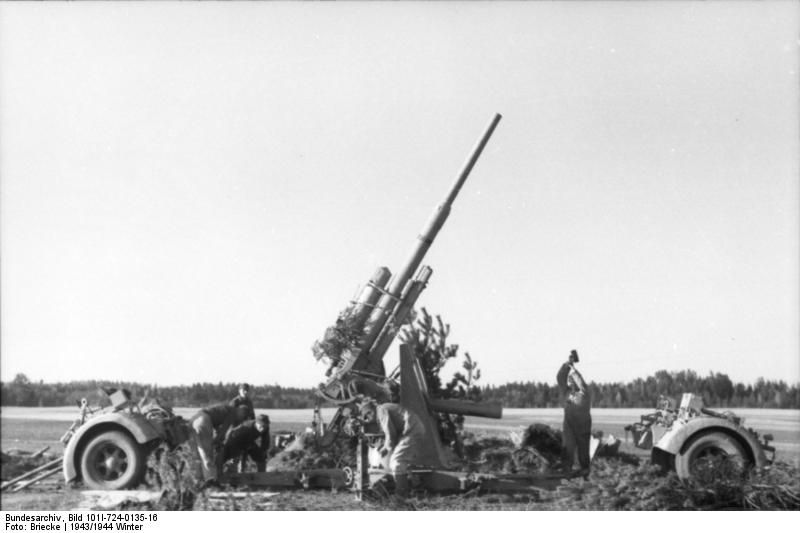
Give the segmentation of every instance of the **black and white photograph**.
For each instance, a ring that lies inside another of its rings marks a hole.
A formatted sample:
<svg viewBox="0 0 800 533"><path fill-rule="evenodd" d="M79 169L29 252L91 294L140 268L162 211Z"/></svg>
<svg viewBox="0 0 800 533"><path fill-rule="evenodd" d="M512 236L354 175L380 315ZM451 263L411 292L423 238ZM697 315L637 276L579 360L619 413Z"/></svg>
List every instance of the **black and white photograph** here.
<svg viewBox="0 0 800 533"><path fill-rule="evenodd" d="M654 526L630 521L640 511L725 511L726 523L767 529L761 518L733 519L728 511L799 511L800 497L800 3L793 1L599 1L201 2L0 2L0 478L5 529L170 531L194 527L253 527L267 523L247 511L335 511L307 529L358 530L360 520L336 518L341 512L390 511L401 523L473 530L532 527L521 511L564 511L548 521L595 518L616 530ZM295 519L287 517L266 527L293 527Z"/></svg>

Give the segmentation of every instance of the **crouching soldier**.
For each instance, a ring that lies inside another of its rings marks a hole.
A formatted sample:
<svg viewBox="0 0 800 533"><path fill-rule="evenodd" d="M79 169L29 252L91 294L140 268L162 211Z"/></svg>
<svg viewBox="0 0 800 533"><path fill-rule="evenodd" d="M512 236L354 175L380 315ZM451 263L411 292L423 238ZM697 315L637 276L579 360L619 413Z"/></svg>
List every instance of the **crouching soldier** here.
<svg viewBox="0 0 800 533"><path fill-rule="evenodd" d="M268 453L270 446L270 424L269 417L263 414L258 416L253 420L248 420L230 430L224 442L222 451L219 456L218 466L221 471L223 466L229 459L239 459L239 472L244 472L248 457L254 461L258 472L265 472Z"/></svg>
<svg viewBox="0 0 800 533"><path fill-rule="evenodd" d="M226 404L218 404L200 410L190 420L190 426L192 430L192 442L200 458L205 485L215 485L218 475L215 459L215 450L221 447L230 428L246 421L250 409L244 406L236 407Z"/></svg>
<svg viewBox="0 0 800 533"><path fill-rule="evenodd" d="M384 442L380 450L383 457L388 457L388 466L394 478L396 487L396 494L403 498L407 497L409 488L408 473L408 467L416 461L417 455L423 444L425 436L425 429L419 417L414 413L396 403L386 403L376 406L375 402L368 401L361 405L361 416L365 423L377 420L384 434Z"/></svg>

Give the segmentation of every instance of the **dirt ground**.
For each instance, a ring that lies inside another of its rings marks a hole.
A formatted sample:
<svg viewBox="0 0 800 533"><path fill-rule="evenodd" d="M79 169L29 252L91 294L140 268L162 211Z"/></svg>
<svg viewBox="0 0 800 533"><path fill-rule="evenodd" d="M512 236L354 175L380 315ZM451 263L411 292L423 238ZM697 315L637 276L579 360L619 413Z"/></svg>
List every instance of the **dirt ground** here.
<svg viewBox="0 0 800 533"><path fill-rule="evenodd" d="M368 495L360 502L351 491L311 490L287 490L265 496L266 491L253 491L245 497L225 498L222 490L207 490L200 494L192 507L196 510L364 510L524 510L542 508L542 497L535 491L522 495L440 495L417 492L409 499L401 502L388 495ZM55 510L66 511L86 507L82 487L67 487L58 474L18 493L2 492L0 503L4 510L39 510L44 511Z"/></svg>
<svg viewBox="0 0 800 533"><path fill-rule="evenodd" d="M256 492L248 501L226 504L220 509L229 510L321 511L431 510L537 510L537 499L528 495L440 496L412 497L403 504L392 502L357 501L354 495L348 492L333 493L320 490L316 491L287 491L263 500ZM44 511L67 511L79 508L83 498L79 489L65 489L51 490L38 488L14 494L3 494L0 498L0 507L7 511L39 510ZM265 502L269 505L259 506L258 502Z"/></svg>
<svg viewBox="0 0 800 533"><path fill-rule="evenodd" d="M257 492L245 498L221 500L213 495L198 502L196 509L289 510L523 510L570 509L578 502L594 498L602 504L608 500L608 494L615 494L620 508L635 504L644 487L648 487L653 477L642 469L636 470L627 465L599 465L587 482L571 482L560 489L557 494L489 495L446 496L427 494L418 494L402 504L389 499L357 501L353 493L324 491L286 491L266 498ZM50 444L51 453L62 448L58 440L68 423L31 417L26 410L25 417L9 417L9 412L4 408L2 420L2 442L5 452L15 448L32 452ZM80 489L66 487L61 476L57 474L45 481L18 493L1 493L0 506L5 510L72 510L80 507L83 499ZM764 426L774 432L779 443L779 458L794 468L798 468L797 430L794 413L788 413L791 423L776 419L776 428L767 427L769 419L758 420L758 427ZM607 420L598 416L598 426L622 438L618 428L629 416L615 413ZM508 435L509 426L476 425L475 430L495 435ZM631 442L623 442L620 451L635 455L645 464L648 453L633 447ZM530 416L528 412L510 412L508 424L516 428ZM274 430L292 430L298 421L287 419L276 424ZM627 495L633 495L626 503Z"/></svg>

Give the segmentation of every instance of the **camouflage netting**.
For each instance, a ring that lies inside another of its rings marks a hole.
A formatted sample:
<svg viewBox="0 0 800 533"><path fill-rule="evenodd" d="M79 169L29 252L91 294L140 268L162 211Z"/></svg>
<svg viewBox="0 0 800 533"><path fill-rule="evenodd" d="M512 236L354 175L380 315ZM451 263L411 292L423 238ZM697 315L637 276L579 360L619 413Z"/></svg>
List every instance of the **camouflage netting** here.
<svg viewBox="0 0 800 533"><path fill-rule="evenodd" d="M467 470L484 473L544 473L560 458L562 452L560 432L542 424L534 424L526 429L519 446L510 438L488 437L478 437L468 432L463 439L463 454L464 466Z"/></svg>
<svg viewBox="0 0 800 533"><path fill-rule="evenodd" d="M340 360L345 352L356 350L363 335L363 328L355 326L355 318L352 314L354 308L350 306L341 311L334 325L326 329L322 338L313 344L312 349L314 357L318 360L325 358L332 362L336 362Z"/></svg>
<svg viewBox="0 0 800 533"><path fill-rule="evenodd" d="M522 447L532 447L551 463L558 461L561 457L564 451L562 443L562 432L544 424L537 423L529 426L525 431L523 435L522 442Z"/></svg>
<svg viewBox="0 0 800 533"><path fill-rule="evenodd" d="M472 435L467 435L463 442L464 458L463 467L469 471L485 473L513 473L533 471L540 471L547 467L547 462L532 448L528 447L518 448L510 439L493 437L476 438Z"/></svg>
<svg viewBox="0 0 800 533"><path fill-rule="evenodd" d="M145 479L146 484L163 492L156 506L150 508L161 510L188 510L192 509L201 490L203 479L199 458L188 443L172 448L166 444L162 443L149 454Z"/></svg>
<svg viewBox="0 0 800 533"><path fill-rule="evenodd" d="M317 439L311 434L304 434L299 436L288 446L269 460L267 466L267 471L303 470L312 469L341 468L347 466L354 466L356 462L356 439L341 435L328 447L319 446Z"/></svg>
<svg viewBox="0 0 800 533"><path fill-rule="evenodd" d="M552 470L561 459L563 451L560 431L543 424L531 424L520 437L477 436L471 433L465 433L462 439L462 456L458 467L468 471L484 473L545 473ZM300 436L286 448L269 460L267 471L277 471L353 467L356 463L356 439L340 435L330 447L322 448L312 434L305 434ZM596 457L614 457L633 464L639 463L634 456L630 458L618 451L619 441L615 439L602 439L602 432L596 432L594 436L601 439L601 444L596 453Z"/></svg>
<svg viewBox="0 0 800 533"><path fill-rule="evenodd" d="M477 437L469 432L464 435L462 444L463 454L463 467L470 471L485 473L545 473L554 469L561 460L564 451L561 432L544 424L531 424L521 436L515 435L516 439L496 437ZM612 437L604 439L601 430L592 435L601 441L594 457L611 457L619 459L628 464L638 464L638 458L619 452L620 441Z"/></svg>

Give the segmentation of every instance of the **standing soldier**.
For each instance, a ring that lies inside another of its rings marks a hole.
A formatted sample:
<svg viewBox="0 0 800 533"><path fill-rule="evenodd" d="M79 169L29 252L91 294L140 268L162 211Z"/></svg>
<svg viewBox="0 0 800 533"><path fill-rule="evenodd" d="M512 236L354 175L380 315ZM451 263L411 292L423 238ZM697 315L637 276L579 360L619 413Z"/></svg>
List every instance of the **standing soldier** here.
<svg viewBox="0 0 800 533"><path fill-rule="evenodd" d="M385 436L384 442L380 450L383 457L388 457L388 466L394 478L396 487L396 494L403 499L408 496L409 485L408 478L408 467L415 461L418 451L423 444L425 429L419 417L411 411L395 403L386 403L376 406L374 401L370 400L361 405L361 416L365 423L377 420Z"/></svg>
<svg viewBox="0 0 800 533"><path fill-rule="evenodd" d="M219 455L218 467L221 471L223 466L229 459L239 459L239 472L244 472L248 455L256 464L257 472L265 472L267 457L270 446L270 423L268 415L257 415L256 420L248 420L230 430L224 442L222 451Z"/></svg>
<svg viewBox="0 0 800 533"><path fill-rule="evenodd" d="M248 408L244 406L234 407L228 404L218 404L199 410L190 420L190 426L192 430L192 441L200 457L205 485L216 485L218 474L214 459L214 451L221 446L230 428L245 421L248 415Z"/></svg>
<svg viewBox="0 0 800 533"><path fill-rule="evenodd" d="M557 374L557 382L561 393L565 399L563 430L563 443L565 450L563 468L568 472L572 470L576 449L580 466L579 474L586 478L590 472L591 406L591 400L586 382L574 366L580 360L576 350L572 350L566 363L562 365Z"/></svg>
<svg viewBox="0 0 800 533"><path fill-rule="evenodd" d="M229 405L235 407L244 406L249 408L249 414L246 420L255 420L254 407L251 397L251 389L249 383L241 383L239 387L237 396L230 400Z"/></svg>

